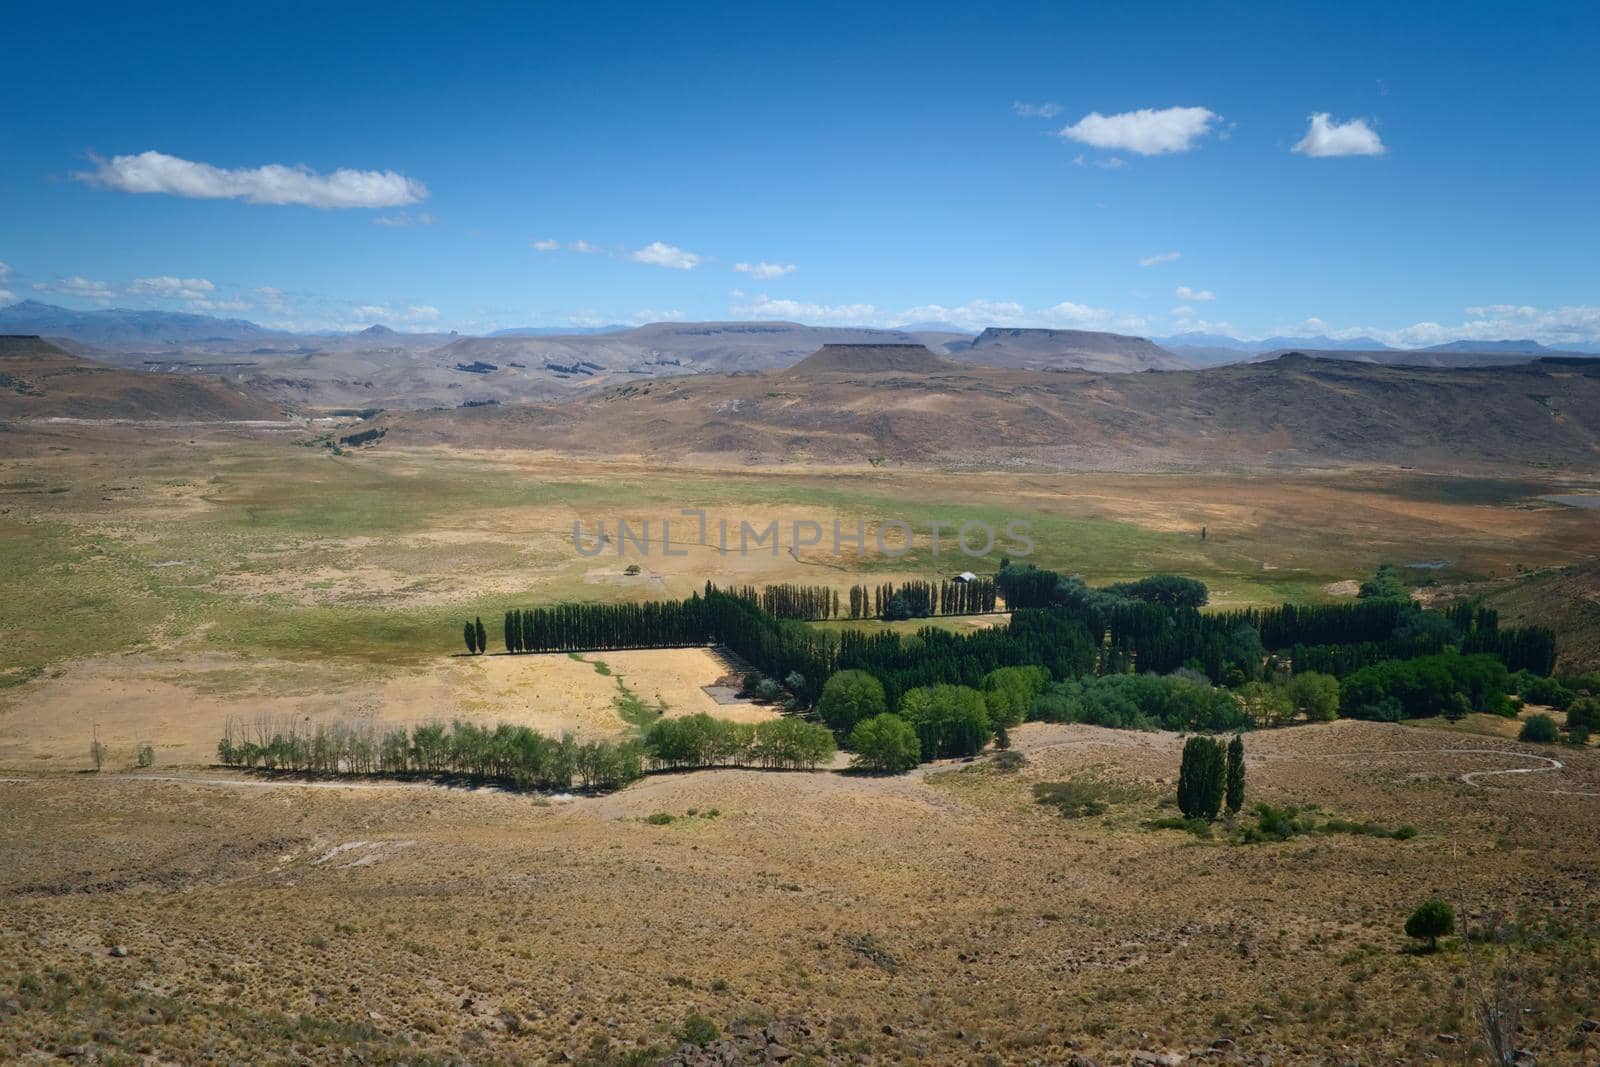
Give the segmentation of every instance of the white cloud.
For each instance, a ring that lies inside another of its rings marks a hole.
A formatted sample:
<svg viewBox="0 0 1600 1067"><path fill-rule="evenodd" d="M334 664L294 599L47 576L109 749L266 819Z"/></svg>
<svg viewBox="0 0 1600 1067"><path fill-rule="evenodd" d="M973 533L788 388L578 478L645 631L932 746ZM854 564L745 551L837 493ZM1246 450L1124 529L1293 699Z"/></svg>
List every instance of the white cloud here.
<svg viewBox="0 0 1600 1067"><path fill-rule="evenodd" d="M207 301L216 288L210 280L199 278L184 279L168 276L135 279L127 285L126 291L130 296L164 299L181 299L192 302Z"/></svg>
<svg viewBox="0 0 1600 1067"><path fill-rule="evenodd" d="M1332 122L1329 112L1311 114L1307 134L1290 150L1311 157L1370 156L1385 154L1387 149L1376 132L1363 119L1355 119L1342 123Z"/></svg>
<svg viewBox="0 0 1600 1067"><path fill-rule="evenodd" d="M531 247L536 250L543 251L554 251L560 249L560 242L553 239L544 239L531 241Z"/></svg>
<svg viewBox="0 0 1600 1067"><path fill-rule="evenodd" d="M37 291L105 302L111 301L115 294L113 287L106 283L77 276L73 276L48 282L34 283L33 288Z"/></svg>
<svg viewBox="0 0 1600 1067"><path fill-rule="evenodd" d="M1184 285L1178 285L1175 290L1175 296L1181 301L1211 301L1216 299L1215 293L1209 290L1197 290Z"/></svg>
<svg viewBox="0 0 1600 1067"><path fill-rule="evenodd" d="M0 304L8 304L16 301L16 295L6 287L9 276L12 272L12 268L4 262L0 262Z"/></svg>
<svg viewBox="0 0 1600 1067"><path fill-rule="evenodd" d="M436 216L423 212L413 215L407 212L401 212L391 216L377 216L372 219L374 224L389 227L408 227L416 225L429 226L437 222Z"/></svg>
<svg viewBox="0 0 1600 1067"><path fill-rule="evenodd" d="M1012 108L1015 115L1026 118L1053 118L1060 114L1063 109L1060 104L1053 102L1047 102L1037 105L1021 101L1014 101Z"/></svg>
<svg viewBox="0 0 1600 1067"><path fill-rule="evenodd" d="M567 246L569 250L583 254L602 254L605 250L599 246L590 243L584 240L578 240L570 243Z"/></svg>
<svg viewBox="0 0 1600 1067"><path fill-rule="evenodd" d="M742 299L729 310L736 318L794 320L812 324L890 327L919 322L936 321L975 330L988 326L1010 326L1096 330L1135 333L1148 332L1148 322L1142 317L1065 301L1048 307L1030 309L1017 302L976 299L957 306L928 304L897 310L882 309L868 303L829 305L774 298L762 293Z"/></svg>
<svg viewBox="0 0 1600 1067"><path fill-rule="evenodd" d="M657 241L631 253L629 258L636 262L680 270L691 270L703 261L703 256Z"/></svg>
<svg viewBox="0 0 1600 1067"><path fill-rule="evenodd" d="M1176 250L1139 258L1139 265L1146 268L1177 261L1181 258L1181 253Z"/></svg>
<svg viewBox="0 0 1600 1067"><path fill-rule="evenodd" d="M1116 170L1127 166L1127 161L1119 157L1097 158L1091 159L1084 154L1080 153L1073 160L1074 165L1081 167L1092 165L1101 169Z"/></svg>
<svg viewBox="0 0 1600 1067"><path fill-rule="evenodd" d="M797 270L796 264L779 264L762 261L753 265L742 262L734 264L733 271L748 274L757 279L772 279L782 277Z"/></svg>
<svg viewBox="0 0 1600 1067"><path fill-rule="evenodd" d="M305 167L270 164L254 168L226 169L149 150L137 155L116 156L108 160L95 158L95 170L75 175L81 180L130 193L158 193L202 199L239 199L258 204L292 204L323 208L363 208L394 207L421 202L429 195L425 184L392 171L362 171L342 168L324 176Z"/></svg>
<svg viewBox="0 0 1600 1067"><path fill-rule="evenodd" d="M1107 116L1093 112L1059 131L1059 136L1102 149L1128 151L1143 155L1155 155L1187 151L1194 147L1196 141L1208 133L1221 116L1203 107L1173 107L1158 110L1144 109Z"/></svg>

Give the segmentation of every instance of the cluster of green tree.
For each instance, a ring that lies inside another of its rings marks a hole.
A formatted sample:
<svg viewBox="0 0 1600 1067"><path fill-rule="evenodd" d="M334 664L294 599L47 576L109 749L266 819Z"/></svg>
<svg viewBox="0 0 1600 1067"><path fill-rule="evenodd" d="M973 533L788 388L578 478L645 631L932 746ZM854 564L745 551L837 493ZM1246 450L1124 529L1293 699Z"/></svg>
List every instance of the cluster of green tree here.
<svg viewBox="0 0 1600 1067"><path fill-rule="evenodd" d="M1495 656L1483 653L1466 655L1451 651L1409 660L1394 660L1366 667L1345 678L1341 686L1340 713L1346 717L1386 721L1442 715L1457 718L1473 710L1510 715L1513 709L1509 696L1512 681L1505 665Z"/></svg>
<svg viewBox="0 0 1600 1067"><path fill-rule="evenodd" d="M1074 677L1094 669L1095 649L1084 627L1051 611L1015 612L1006 626L959 634L928 626L914 635L856 630L826 633L796 621L775 619L747 601L713 589L706 596L715 638L766 676L784 678L798 673L806 682L795 694L805 705L816 703L824 681L840 670L863 670L876 677L885 690L888 710L897 710L903 693L916 688L946 683L978 688L988 673L1003 666L1041 666L1057 677Z"/></svg>
<svg viewBox="0 0 1600 1067"><path fill-rule="evenodd" d="M1208 822L1216 818L1224 806L1233 814L1237 814L1244 801L1245 777L1243 741L1237 734L1227 743L1208 737L1192 737L1187 740L1182 753L1177 790L1177 805L1186 819L1199 819Z"/></svg>
<svg viewBox="0 0 1600 1067"><path fill-rule="evenodd" d="M480 617L474 620L468 620L464 625L463 638L470 655L477 655L483 653L486 649L487 634Z"/></svg>
<svg viewBox="0 0 1600 1067"><path fill-rule="evenodd" d="M245 728L230 718L218 747L219 761L228 766L332 775L451 775L518 788L565 790L577 783L583 789L615 789L641 775L643 751L637 742L578 741L569 735L554 739L527 727L502 723L492 729L462 722L390 728L380 734L370 720L304 726L292 720L275 723L266 720Z"/></svg>
<svg viewBox="0 0 1600 1067"><path fill-rule="evenodd" d="M1496 612L1468 603L1444 612L1429 612L1407 599L1373 598L1342 604L1278 606L1202 614L1198 609L1207 596L1202 582L1162 574L1137 582L1097 589L1034 566L1003 566L997 581L1010 606L1049 608L1081 622L1098 642L1096 673L1111 674L1132 670L1165 674L1183 665L1202 671L1216 683L1235 685L1261 677L1264 651L1304 650L1308 659L1304 668L1296 659L1294 669L1313 669L1338 675L1390 658L1429 655L1453 647L1465 652L1492 652L1510 667L1548 675L1555 665L1554 632L1542 627L1501 630ZM1347 646L1363 646L1349 655L1330 650Z"/></svg>
<svg viewBox="0 0 1600 1067"><path fill-rule="evenodd" d="M898 585L887 583L873 587L853 585L849 594L849 619L874 618L895 620L943 615L962 615L994 612L997 605L997 590L993 578L975 578L969 581L946 580L941 582L911 581Z"/></svg>
<svg viewBox="0 0 1600 1067"><path fill-rule="evenodd" d="M733 722L701 714L658 720L647 732L644 739L645 754L652 767L676 769L728 766L810 770L832 759L836 750L833 734L823 726L788 717L753 724Z"/></svg>
<svg viewBox="0 0 1600 1067"><path fill-rule="evenodd" d="M1185 670L1168 675L1111 675L1064 680L1051 684L1032 703L1029 718L1049 722L1078 722L1124 729L1193 730L1215 732L1244 728L1252 724L1236 697L1227 690L1214 688L1205 677Z"/></svg>
<svg viewBox="0 0 1600 1067"><path fill-rule="evenodd" d="M896 713L890 713L885 687L873 674L857 669L840 671L828 679L817 704L818 715L841 736L848 737L851 749L857 753L857 765L879 770L904 770L923 759L976 755L994 738L1004 747L1009 744L1007 730L1025 720L1036 697L1049 682L1049 672L1040 666L1016 666L993 669L974 687L942 683L909 689L899 700Z"/></svg>
<svg viewBox="0 0 1600 1067"><path fill-rule="evenodd" d="M530 652L575 651L703 645L711 640L712 628L705 600L696 594L688 599L627 604L565 604L528 610L510 610L505 613L504 639L507 652Z"/></svg>

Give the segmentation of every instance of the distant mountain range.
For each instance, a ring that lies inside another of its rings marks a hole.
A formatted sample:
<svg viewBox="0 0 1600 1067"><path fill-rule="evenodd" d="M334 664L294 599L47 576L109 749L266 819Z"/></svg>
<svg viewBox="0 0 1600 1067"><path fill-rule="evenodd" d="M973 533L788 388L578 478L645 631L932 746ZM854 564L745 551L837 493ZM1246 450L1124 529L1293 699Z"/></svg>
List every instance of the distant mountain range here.
<svg viewBox="0 0 1600 1067"><path fill-rule="evenodd" d="M934 354L965 364L1024 370L1085 370L1106 373L1178 370L1266 360L1289 350L1354 362L1444 367L1510 365L1558 352L1530 340L1454 342L1411 351L1394 349L1373 338L1274 337L1251 341L1214 333L1188 333L1153 339L1097 331L991 327L977 334L944 322L920 322L898 329L810 326L789 322L663 322L634 327L516 327L478 336L433 332L402 332L381 324L344 333L289 333L242 320L173 312L125 309L82 311L29 301L0 308L0 333L43 335L74 354L133 370L217 375L285 404L303 408L459 406L469 402L545 401L590 392L626 381L700 373L772 371L792 366L824 345L924 345ZM1566 351L1593 354L1600 346L1573 346Z"/></svg>

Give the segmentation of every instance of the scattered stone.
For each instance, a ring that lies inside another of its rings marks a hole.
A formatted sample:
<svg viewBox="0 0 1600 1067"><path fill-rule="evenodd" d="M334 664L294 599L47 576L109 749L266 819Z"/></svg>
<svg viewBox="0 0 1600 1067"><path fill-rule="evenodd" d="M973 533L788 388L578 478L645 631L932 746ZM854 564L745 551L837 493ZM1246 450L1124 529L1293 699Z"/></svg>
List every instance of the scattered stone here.
<svg viewBox="0 0 1600 1067"><path fill-rule="evenodd" d="M119 944L111 948L109 955L115 958L124 958L128 956L128 950L123 946Z"/></svg>
<svg viewBox="0 0 1600 1067"><path fill-rule="evenodd" d="M1182 1053L1170 1052L1156 1052L1143 1050L1133 1052L1131 1063L1134 1067L1180 1067L1186 1057Z"/></svg>

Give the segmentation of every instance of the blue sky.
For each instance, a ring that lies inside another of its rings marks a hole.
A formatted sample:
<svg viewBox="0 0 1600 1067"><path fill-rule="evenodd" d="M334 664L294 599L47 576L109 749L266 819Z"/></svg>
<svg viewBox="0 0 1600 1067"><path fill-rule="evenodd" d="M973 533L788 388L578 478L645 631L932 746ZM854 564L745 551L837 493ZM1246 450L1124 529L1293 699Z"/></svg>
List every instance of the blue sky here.
<svg viewBox="0 0 1600 1067"><path fill-rule="evenodd" d="M1595 5L1329 4L976 5L853 5L510 5L450 13L402 4L252 8L28 5L10 17L0 61L0 300L197 310L292 328L488 328L684 319L777 318L876 325L926 320L1109 329L1154 335L1206 328L1253 338L1281 332L1373 333L1399 344L1478 336L1600 341L1600 137L1600 11Z"/></svg>

